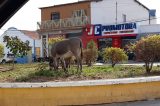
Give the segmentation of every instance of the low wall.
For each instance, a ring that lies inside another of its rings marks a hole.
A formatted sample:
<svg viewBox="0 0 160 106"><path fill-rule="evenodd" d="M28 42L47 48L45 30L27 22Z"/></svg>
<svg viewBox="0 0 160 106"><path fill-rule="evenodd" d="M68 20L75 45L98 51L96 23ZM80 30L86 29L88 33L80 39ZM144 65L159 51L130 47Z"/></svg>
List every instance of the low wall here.
<svg viewBox="0 0 160 106"><path fill-rule="evenodd" d="M64 105L68 106L75 105L96 104L108 103L119 102L131 101L140 100L144 100L151 99L160 98L160 79L159 75L154 77L130 78L122 79L98 80L83 81L63 82L56 82L34 83L0 83L0 106L51 106Z"/></svg>

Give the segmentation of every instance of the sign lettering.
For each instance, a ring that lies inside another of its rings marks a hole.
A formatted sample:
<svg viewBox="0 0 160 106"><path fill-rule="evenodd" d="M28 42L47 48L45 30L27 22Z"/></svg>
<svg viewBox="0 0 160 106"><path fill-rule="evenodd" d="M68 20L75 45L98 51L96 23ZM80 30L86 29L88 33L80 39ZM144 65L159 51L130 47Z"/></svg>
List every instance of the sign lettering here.
<svg viewBox="0 0 160 106"><path fill-rule="evenodd" d="M124 24L109 25L104 25L98 24L94 25L94 35L97 36L102 36L111 35L126 34L133 34L138 32L137 29L137 24L135 23L126 23Z"/></svg>

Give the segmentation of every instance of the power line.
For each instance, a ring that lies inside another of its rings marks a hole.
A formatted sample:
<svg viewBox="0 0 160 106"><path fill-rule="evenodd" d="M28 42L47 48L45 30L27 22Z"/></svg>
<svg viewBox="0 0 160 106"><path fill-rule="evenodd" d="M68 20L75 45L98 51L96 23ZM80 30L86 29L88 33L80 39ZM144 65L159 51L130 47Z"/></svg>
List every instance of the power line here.
<svg viewBox="0 0 160 106"><path fill-rule="evenodd" d="M160 19L160 17L156 17L154 18L150 18L138 20L131 21L133 20L129 21L126 22L136 22L134 23L138 22L142 22L152 20Z"/></svg>

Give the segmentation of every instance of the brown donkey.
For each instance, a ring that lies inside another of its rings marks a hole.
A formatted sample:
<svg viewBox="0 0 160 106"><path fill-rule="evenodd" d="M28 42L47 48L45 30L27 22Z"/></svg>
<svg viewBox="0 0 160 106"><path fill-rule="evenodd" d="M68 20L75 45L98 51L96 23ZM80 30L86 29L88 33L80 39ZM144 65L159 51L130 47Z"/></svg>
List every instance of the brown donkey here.
<svg viewBox="0 0 160 106"><path fill-rule="evenodd" d="M73 37L75 38L72 38L58 42L52 45L51 49L50 53L51 51L51 59L49 65L50 63L50 67L52 67L53 66L56 71L58 68L59 60L61 61L63 69L66 71L66 67L65 58L72 56L74 56L76 58L77 64L77 72L80 68L80 71L82 71L82 55L83 57L82 52L82 42L80 38L79 38Z"/></svg>

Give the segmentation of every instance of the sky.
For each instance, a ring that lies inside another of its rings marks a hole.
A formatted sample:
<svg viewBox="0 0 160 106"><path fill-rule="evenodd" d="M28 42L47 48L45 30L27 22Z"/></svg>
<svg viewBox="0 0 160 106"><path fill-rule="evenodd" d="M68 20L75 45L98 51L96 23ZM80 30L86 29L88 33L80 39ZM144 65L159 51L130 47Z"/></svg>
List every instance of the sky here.
<svg viewBox="0 0 160 106"><path fill-rule="evenodd" d="M41 20L41 12L39 8L42 7L52 6L54 5L67 3L79 1L77 0L30 0L13 16L0 30L0 34L1 34L10 27L15 27L20 30L36 30L37 28L37 22L40 22ZM156 9L157 13L157 17L159 17L160 17L160 8L159 3L160 5L160 0L138 0L150 9ZM159 25L160 23L160 18L158 20Z"/></svg>

